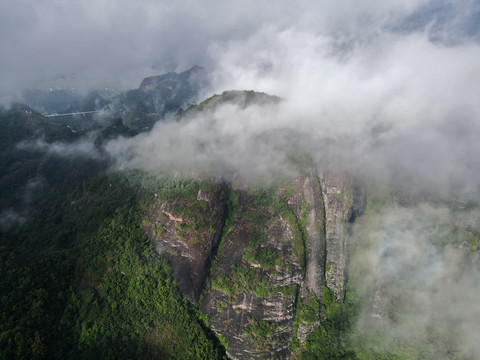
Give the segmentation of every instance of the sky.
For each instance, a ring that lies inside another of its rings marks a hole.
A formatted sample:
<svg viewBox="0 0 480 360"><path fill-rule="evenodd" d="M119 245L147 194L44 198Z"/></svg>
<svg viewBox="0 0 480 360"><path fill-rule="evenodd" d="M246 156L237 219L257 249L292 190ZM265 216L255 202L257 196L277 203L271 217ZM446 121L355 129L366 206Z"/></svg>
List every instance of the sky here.
<svg viewBox="0 0 480 360"><path fill-rule="evenodd" d="M480 10L478 1L440 1L410 0L399 2L372 0L359 4L351 0L333 1L258 1L184 1L69 0L3 0L0 5L0 46L3 55L0 60L1 94L4 99L15 94L24 87L42 86L60 77L75 78L75 84L84 87L97 86L106 80L119 82L122 86L136 87L143 77L168 70L184 70L194 65L201 65L213 71L222 71L217 75L227 86L242 85L247 79L237 73L246 70L270 79L285 71L291 61L302 61L291 57L291 51L303 50L302 55L319 55L323 57L328 53L318 54L319 47L330 47L329 52L346 60L360 50L376 53L379 47L394 50L397 39L388 37L415 34L446 44L457 44L478 40ZM301 44L289 43L299 40Z"/></svg>
<svg viewBox="0 0 480 360"><path fill-rule="evenodd" d="M330 1L222 1L2 0L0 6L0 103L19 98L22 89L69 83L81 90L113 83L123 88L137 88L143 77L170 71L183 71L194 65L204 66L212 84L199 95L198 101L225 90L255 90L282 97L283 101L277 105L253 106L243 109L230 103L211 113L196 115L179 122L172 119L157 123L151 131L132 138L112 140L104 147L120 167L172 173L203 172L208 175L236 174L245 181L267 181L277 176L295 176L298 172L298 160L307 158L321 165L348 171L372 182L386 180L417 193L428 192L444 196L451 195L459 201L479 200L480 177L480 0ZM457 355L467 357L480 351L473 335L480 333L478 322L470 320L479 314L475 306L480 298L478 267L467 265L459 249L444 245L454 235L436 226L454 221L462 229L467 221L478 224L478 213L457 214L453 209L423 205L402 210L393 205L384 213L358 221L352 230L352 266L365 275L360 284L369 291L382 284L385 305L397 302L398 322L393 333L413 342L436 326L439 336L447 336L452 328L458 335L451 340ZM65 144L48 145L43 142L27 145L68 155L72 152L95 153L96 149L83 140L65 152Z"/></svg>

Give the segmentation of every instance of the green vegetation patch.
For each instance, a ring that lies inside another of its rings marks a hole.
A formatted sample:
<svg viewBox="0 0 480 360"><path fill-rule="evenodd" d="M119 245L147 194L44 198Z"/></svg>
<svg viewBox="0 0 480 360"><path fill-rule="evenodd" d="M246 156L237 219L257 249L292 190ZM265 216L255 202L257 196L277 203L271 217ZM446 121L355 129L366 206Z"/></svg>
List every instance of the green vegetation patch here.
<svg viewBox="0 0 480 360"><path fill-rule="evenodd" d="M250 247L247 247L244 252L243 261L252 263L253 262L258 262L262 268L262 269L267 270L273 269L277 266L282 266L283 264L282 258L277 250L272 250L268 248L258 248L254 250Z"/></svg>
<svg viewBox="0 0 480 360"><path fill-rule="evenodd" d="M279 214L289 225L293 232L294 237L293 240L293 245L295 254L301 266L303 267L305 263L305 249L306 229L297 218L295 214L289 206L286 200L276 194L271 190L259 190L258 194L255 198L256 205L266 207L270 212Z"/></svg>
<svg viewBox="0 0 480 360"><path fill-rule="evenodd" d="M318 298L313 293L309 293L305 302L300 300L297 307L297 321L300 323L304 323L308 325L312 325L319 320L320 302Z"/></svg>
<svg viewBox="0 0 480 360"><path fill-rule="evenodd" d="M157 357L165 356L171 358L218 358L224 356L215 339L204 327L202 317L182 296L172 277L167 263L156 256L139 224L139 214L133 208L120 208L112 219L100 229L94 239L89 241L82 254L83 262L86 267L85 275L92 279L95 286L72 296L68 309L76 315L74 324L79 340L78 348L86 354L102 354L101 358L124 357ZM156 340L152 344L148 343L152 338ZM115 347L107 346L116 343Z"/></svg>
<svg viewBox="0 0 480 360"><path fill-rule="evenodd" d="M163 224L159 222L158 222L154 224L153 229L153 233L156 235L161 235L167 232L167 231Z"/></svg>
<svg viewBox="0 0 480 360"><path fill-rule="evenodd" d="M259 268L255 268L238 265L233 267L230 275L222 274L212 281L212 288L216 290L221 291L233 298L238 295L248 292L254 292L259 297L263 297L275 294L279 292L285 295L294 295L296 290L297 284L281 287L272 287L265 275L264 271Z"/></svg>
<svg viewBox="0 0 480 360"><path fill-rule="evenodd" d="M218 191L219 182L207 181L200 181L193 179L176 178L155 174L129 173L129 177L131 182L144 189L148 195L143 198L147 205L151 204L155 201L170 201L178 199L182 199L192 203L196 202L198 191Z"/></svg>
<svg viewBox="0 0 480 360"><path fill-rule="evenodd" d="M98 175L64 188L36 203L32 211L32 220L17 234L1 233L0 260L0 301L2 305L0 313L0 358L11 359L21 358L44 359L152 359L159 358L196 359L225 358L225 351L219 340L209 329L206 317L183 299L167 263L156 256L151 245L142 229L142 217L137 205L141 189L131 187L131 182L121 175ZM157 223L157 232L163 231Z"/></svg>
<svg viewBox="0 0 480 360"><path fill-rule="evenodd" d="M359 301L353 298L351 294L346 297L346 301L342 304L337 302L332 290L325 285L322 292L322 308L325 318L321 320L320 325L313 330L307 338L303 347L300 358L305 359L358 359L356 354L351 345L349 336L351 325L356 318L354 315L357 310L355 301ZM301 310L303 321L309 322L308 317L314 314L314 307L318 305L318 301L315 297L311 296L307 304Z"/></svg>
<svg viewBox="0 0 480 360"><path fill-rule="evenodd" d="M143 224L147 232L149 228L149 223L153 223L151 226L151 230L154 235L159 236L165 233L173 227L173 232L180 238L187 242L195 244L201 243L205 240L210 240L217 229L223 216L225 200L225 187L221 183L180 181L182 182L167 182L167 189L154 193L154 198L161 201L156 201L149 203L143 202L142 207L146 215ZM209 201L203 200L197 200L197 195L199 191L208 191ZM159 220L159 204L166 205L166 209L161 213L161 217Z"/></svg>
<svg viewBox="0 0 480 360"><path fill-rule="evenodd" d="M271 354L274 348L278 343L279 340L275 337L275 331L279 328L279 324L277 323L264 320L257 320L252 317L250 317L244 331L244 334L249 341L253 344L254 348L258 351L264 352L267 354Z"/></svg>

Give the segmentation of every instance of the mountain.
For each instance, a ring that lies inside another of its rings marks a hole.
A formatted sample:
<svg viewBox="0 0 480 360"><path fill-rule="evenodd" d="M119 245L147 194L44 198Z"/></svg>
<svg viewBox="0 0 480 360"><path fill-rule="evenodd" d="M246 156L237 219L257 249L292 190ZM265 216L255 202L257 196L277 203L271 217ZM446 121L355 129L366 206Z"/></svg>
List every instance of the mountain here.
<svg viewBox="0 0 480 360"><path fill-rule="evenodd" d="M476 355L460 350L465 334L454 336L441 325L420 331L416 341L410 341L406 333L397 334L397 323L414 333L423 328L408 317L410 304L428 312L423 295L433 296L432 306L446 298L460 302L471 299L466 291L459 298L440 290L431 278L447 259L455 258L463 267L448 267L438 275L454 289L456 282L474 279L475 273L461 270L478 263L479 229L474 203L463 206L434 198L412 196L407 189L400 189L389 183L369 184L349 172L305 161L297 175L261 185L233 176L204 177L193 173L189 177L113 169L103 146L117 136L132 138L138 135L119 118L95 132L82 133L52 122L25 105L16 105L0 112L1 158L0 201L0 358L87 359L139 358L144 359L374 359L445 358L474 359ZM227 91L177 113L176 122L195 121L198 115L207 115L225 104L243 108L279 104L280 98L251 91ZM181 91L196 71L146 78L136 92L146 94ZM430 246L414 241L431 233ZM355 228L359 237L350 237Z"/></svg>
<svg viewBox="0 0 480 360"><path fill-rule="evenodd" d="M0 128L0 149L3 150L22 140L35 137L43 137L48 141L63 140L70 141L78 137L68 127L51 122L29 107L21 104L13 104L8 110L0 109L0 120L2 125Z"/></svg>
<svg viewBox="0 0 480 360"><path fill-rule="evenodd" d="M216 94L204 100L197 105L191 105L184 111L180 110L178 115L184 116L190 113L205 111L215 111L220 106L227 104L238 106L240 109L244 109L249 106L256 105L260 106L267 105L273 105L278 103L282 100L279 97L263 93L250 90L238 91L240 90L234 90L232 91L225 91L221 94Z"/></svg>
<svg viewBox="0 0 480 360"><path fill-rule="evenodd" d="M168 114L173 114L195 101L200 89L205 88L208 84L205 70L199 66L193 66L192 68L180 73L171 72L166 74L148 77L142 80L139 88L125 91L106 89L92 90L85 94L72 89L50 89L46 90L36 89L25 90L22 95L25 103L36 111L48 115L57 115L50 118L53 122L70 126L76 130L85 131L96 129L113 119L121 117L124 125L134 130L147 129L151 128L155 122L162 119ZM69 114L64 116L57 116L60 114Z"/></svg>
<svg viewBox="0 0 480 360"><path fill-rule="evenodd" d="M0 110L0 203L2 211L7 211L13 207L18 206L22 207L40 192L43 181L50 177L52 164L50 156L45 156L36 151L32 151L32 147L35 143L62 141L70 143L79 138L79 134L74 132L66 126L53 123L49 121L41 115L25 105L15 104L8 109Z"/></svg>
<svg viewBox="0 0 480 360"><path fill-rule="evenodd" d="M51 89L45 90L37 89L33 89L23 91L23 101L34 110L40 113L49 115L87 112L83 114L50 117L51 121L61 124L68 125L77 130L87 130L98 125L92 112L105 110L109 108L110 101L103 97L98 90L94 90L84 94L74 90L58 89Z"/></svg>
<svg viewBox="0 0 480 360"><path fill-rule="evenodd" d="M135 90L129 90L124 95L119 98L120 104L119 110L126 126L136 129L150 128L157 120L162 119L167 113L174 113L193 101L194 101L200 89L206 86L207 83L205 70L199 66L195 66L190 69L181 73L177 73L171 72L163 75L147 77L141 83L139 88Z"/></svg>

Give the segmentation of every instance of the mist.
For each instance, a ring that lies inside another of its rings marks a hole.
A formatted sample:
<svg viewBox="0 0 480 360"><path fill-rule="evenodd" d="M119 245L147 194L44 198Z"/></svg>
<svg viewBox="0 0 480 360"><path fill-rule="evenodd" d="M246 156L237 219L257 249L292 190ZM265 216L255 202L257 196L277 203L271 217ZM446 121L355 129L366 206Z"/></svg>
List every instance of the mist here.
<svg viewBox="0 0 480 360"><path fill-rule="evenodd" d="M134 139L113 141L106 148L119 162L119 166L149 170L162 169L172 172L195 168L210 170L210 175L221 176L223 171L234 172L247 179L271 177L271 173L297 174L299 170L296 155L292 160L291 153L310 158L314 164L345 169L368 178L386 177L400 185L419 191L425 190L450 193L467 198L478 191L480 168L477 120L480 114L480 108L476 96L480 89L478 66L480 47L471 42L452 47L432 43L425 33L404 35L384 33L365 45L360 45L344 54L340 54L331 40L293 29L277 32L270 28L265 29L246 41L227 44L218 57L219 68L213 74L216 93L229 89L253 89L280 96L283 100L277 105L241 107L231 104L178 121L173 119L157 123L152 131ZM259 49L267 40L273 49L264 54ZM270 65L261 68L254 57L259 57L259 62ZM246 62L247 54L257 54Z"/></svg>
<svg viewBox="0 0 480 360"><path fill-rule="evenodd" d="M480 90L480 49L476 32L459 25L467 15L465 8L443 24L436 23L438 12L429 21L413 26L415 16L426 15L433 5L416 3L409 8L383 10L380 4L364 18L354 11L326 11L335 21L320 16L318 23L311 24L308 18L292 26L266 24L253 34L211 45L209 52L216 62L212 72L212 93L233 89L252 89L281 97L283 101L275 105L242 107L229 104L179 120L173 118L155 126L150 133L130 139L118 139L107 144L106 149L117 160L116 167L166 172L170 174L200 174L220 177L229 174L248 182L261 183L296 176L310 167L346 171L368 183L388 183L392 189L401 188L416 195L428 194L430 198L465 202L478 200L480 182L479 129L480 106L476 95ZM428 359L473 358L480 352L476 336L479 332L477 305L480 299L478 256L472 248L478 241L478 213L419 203L409 207L388 206L376 214L362 218L352 227L350 262L351 286L367 298L355 327L353 338L356 346L369 348L380 353L398 353L414 356L420 352ZM337 26L347 17L346 30ZM478 9L478 4L470 1L472 8ZM452 10L456 5L443 3Z"/></svg>
<svg viewBox="0 0 480 360"><path fill-rule="evenodd" d="M420 348L424 357L435 359L441 358L470 359L476 358L480 350L477 335L480 329L477 319L480 314L477 304L480 299L480 276L477 252L471 248L478 245L478 211L455 211L449 208L421 204L411 207L385 208L373 215L361 218L355 224L352 232L350 272L351 280L356 286L356 290L368 299L364 304L357 327L357 341L367 343L378 352L402 352L414 357Z"/></svg>
<svg viewBox="0 0 480 360"><path fill-rule="evenodd" d="M71 159L77 157L82 157L97 160L102 159L102 155L99 150L95 146L95 137L91 135L90 137L80 139L70 143L66 143L58 141L50 143L41 138L34 140L25 140L16 144L16 148L20 150L24 150L42 153L42 154L51 155L61 158Z"/></svg>
<svg viewBox="0 0 480 360"><path fill-rule="evenodd" d="M145 0L133 3L123 0L113 2L107 0L65 1L47 0L43 2L7 0L0 3L0 47L4 55L0 60L0 73L1 77L0 98L5 101L16 96L25 88L58 86L78 89L105 86L105 82L126 88L136 87L143 77L167 71L184 70L196 64L216 72L223 63L218 58L226 47L250 43L252 52L245 53L246 47L223 55L228 56L239 55L236 61L263 71L269 68L269 62L274 56L278 61L283 58L273 45L279 33L292 30L302 32L312 37L311 50L319 39L333 41L335 48L343 54L360 44L367 44L374 38L385 33L404 34L425 32L431 41L454 43L478 40L479 1L472 0L459 3L444 1L411 0L392 5L378 0L359 5L348 0L333 3L326 1L299 1L294 4L286 1L248 1L232 4L212 0L201 4L191 1L172 2ZM265 42L258 42L267 29L271 29L275 36ZM234 68L216 75L222 77L233 75L239 80ZM249 75L243 72L239 76L244 79Z"/></svg>
<svg viewBox="0 0 480 360"><path fill-rule="evenodd" d="M13 209L9 209L3 210L0 214L0 229L9 229L18 224L23 224L26 220L24 216Z"/></svg>
<svg viewBox="0 0 480 360"><path fill-rule="evenodd" d="M349 0L288 2L246 1L236 3L183 1L172 3L164 1L21 1L7 0L0 3L0 47L5 55L0 58L0 104L20 98L22 89L55 86L81 89L102 88L108 83L123 88L136 88L143 77L170 71L182 71L196 64L206 67L211 85L199 94L198 101L227 90L254 90L283 98L278 104L253 104L244 108L233 102L180 118L172 116L156 123L149 133L107 141L100 152L110 155L113 170L131 169L180 176L206 176L266 184L292 178L315 168L347 172L367 183L382 183L414 193L463 202L480 200L480 101L480 1L412 0L397 3L375 0L360 4ZM351 279L363 294L378 294L382 301L369 300L356 327L356 336L381 350L395 351L396 346L427 346L426 353L433 358L469 358L480 352L477 340L480 296L478 258L463 237L475 234L480 219L478 213L418 203L409 207L389 207L357 221L351 232ZM92 141L80 141L74 144L47 144L41 140L20 146L53 154L100 156ZM23 221L21 215L8 210L0 214L1 225Z"/></svg>

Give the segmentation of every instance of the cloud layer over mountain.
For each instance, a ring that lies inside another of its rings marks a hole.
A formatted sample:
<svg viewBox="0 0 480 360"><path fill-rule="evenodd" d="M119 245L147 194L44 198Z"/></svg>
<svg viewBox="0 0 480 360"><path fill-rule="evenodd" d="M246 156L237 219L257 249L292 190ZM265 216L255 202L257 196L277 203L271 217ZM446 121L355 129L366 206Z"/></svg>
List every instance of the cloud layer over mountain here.
<svg viewBox="0 0 480 360"><path fill-rule="evenodd" d="M109 141L104 148L116 161L116 167L176 173L200 173L216 176L235 174L248 181L269 181L273 178L298 174L300 165L311 162L350 172L371 181L385 180L418 193L432 193L462 201L477 200L480 183L480 103L477 98L480 93L480 1L412 0L399 2L373 1L246 1L231 3L217 1L195 2L85 0L81 1L26 1L5 0L0 3L0 47L4 55L0 59L0 101L10 99L26 87L65 81L87 88L108 79L118 81L125 87L136 87L142 77L171 69L183 70L195 64L204 65L210 73L211 85L199 98L233 89L262 91L285 99L277 105L240 107L228 103L213 111L195 114L181 121L172 118L156 124L152 131L127 139ZM352 243L362 244L353 253L352 266L364 275L361 285L370 290L381 285L385 304L397 303L398 322L385 324L393 335L413 341L427 335L446 337L452 329L459 335L452 338L455 354L469 356L480 350L472 335L480 332L476 319L480 296L478 266L463 263L463 250L444 245L454 237L453 230L441 231L435 227L457 216L447 210L422 206L409 209L392 209L357 224L354 229ZM478 215L467 213L456 219L459 229L468 229L464 220L473 216L478 225ZM59 144L50 150L69 155ZM79 143L86 154L92 146ZM45 149L48 144L36 143Z"/></svg>

